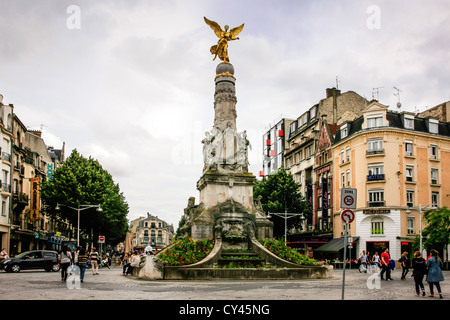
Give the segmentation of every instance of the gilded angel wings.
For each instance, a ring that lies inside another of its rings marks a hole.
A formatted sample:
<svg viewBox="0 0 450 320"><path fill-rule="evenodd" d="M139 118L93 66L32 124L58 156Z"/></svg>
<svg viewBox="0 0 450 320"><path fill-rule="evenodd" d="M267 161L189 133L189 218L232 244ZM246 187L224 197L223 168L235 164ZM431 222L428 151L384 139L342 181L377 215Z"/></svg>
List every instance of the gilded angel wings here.
<svg viewBox="0 0 450 320"><path fill-rule="evenodd" d="M217 56L221 60L225 62L229 62L228 50L228 41L236 40L240 39L236 36L243 30L244 24L243 24L228 31L229 27L228 25L225 25L225 30L222 29L219 24L204 17L205 22L210 26L219 39L217 45L212 46L210 50L211 54L215 55L213 61Z"/></svg>

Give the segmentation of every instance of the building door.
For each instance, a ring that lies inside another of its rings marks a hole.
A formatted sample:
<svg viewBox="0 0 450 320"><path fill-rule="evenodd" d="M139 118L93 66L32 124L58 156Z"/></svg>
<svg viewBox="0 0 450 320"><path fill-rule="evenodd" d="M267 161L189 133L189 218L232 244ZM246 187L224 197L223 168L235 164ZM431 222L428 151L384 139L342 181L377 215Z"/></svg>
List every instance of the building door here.
<svg viewBox="0 0 450 320"><path fill-rule="evenodd" d="M366 243L366 252L370 252L371 255L374 255L377 251L379 255L387 249L389 249L389 241L382 242L368 241Z"/></svg>

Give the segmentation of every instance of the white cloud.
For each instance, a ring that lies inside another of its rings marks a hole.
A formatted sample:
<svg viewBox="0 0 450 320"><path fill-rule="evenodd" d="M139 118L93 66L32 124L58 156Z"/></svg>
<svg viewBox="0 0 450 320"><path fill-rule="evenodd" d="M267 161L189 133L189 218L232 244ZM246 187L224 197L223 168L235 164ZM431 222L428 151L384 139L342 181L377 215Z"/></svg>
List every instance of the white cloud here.
<svg viewBox="0 0 450 320"><path fill-rule="evenodd" d="M297 117L325 96L325 89L334 86L338 75L342 92L352 90L371 99L373 88L380 87L380 102L395 106L394 85L401 90L401 99L405 109L413 111L416 106L422 109L450 100L449 83L450 22L448 16L449 4L445 1L422 2L362 1L229 1L226 6L216 1L77 1L81 11L81 30L67 30L66 23L68 2L41 1L37 3L17 0L3 5L0 15L0 49L1 66L0 91L6 103L14 103L16 113L25 125L36 128L44 124L44 138L48 144L58 148L66 141L66 156L74 147L85 156L93 155L111 173L130 205L130 219L152 213L176 225L190 196L199 197L195 186L203 168L201 139L213 123L214 79L217 60L213 62L209 48L218 41L213 32L203 21L204 16L221 24L233 27L245 23L240 39L229 44L231 61L235 68L237 101L238 131L247 130L252 146L249 156L253 174L257 175L261 165L262 135L266 126L281 115ZM371 4L380 7L380 29L369 30L367 9Z"/></svg>

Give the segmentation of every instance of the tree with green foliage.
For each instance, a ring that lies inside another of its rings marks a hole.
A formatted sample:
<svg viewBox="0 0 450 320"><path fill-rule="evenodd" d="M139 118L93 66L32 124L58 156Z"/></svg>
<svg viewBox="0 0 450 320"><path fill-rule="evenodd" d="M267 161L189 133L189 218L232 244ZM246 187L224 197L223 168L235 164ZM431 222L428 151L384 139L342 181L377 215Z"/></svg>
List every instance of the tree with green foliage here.
<svg viewBox="0 0 450 320"><path fill-rule="evenodd" d="M111 174L104 170L98 161L91 157L86 158L79 154L75 148L62 166L56 169L51 179L41 183L41 196L47 212L50 217L62 220L67 219L72 225L77 226L78 216L77 211L68 207L76 208L80 205L101 205L102 211L98 212L95 208L83 210L80 214L80 232L90 235L95 242L99 235L104 235L108 243L113 245L123 241L128 230L127 216L129 208L124 196L120 191L119 185L114 183ZM55 209L60 203L59 210Z"/></svg>
<svg viewBox="0 0 450 320"><path fill-rule="evenodd" d="M449 244L450 234L450 209L447 207L440 207L434 210L428 210L423 213L423 216L426 227L423 229L422 234L424 238L423 244L425 248L429 249L436 249L442 252L444 248L447 248ZM449 257L445 257L447 261Z"/></svg>
<svg viewBox="0 0 450 320"><path fill-rule="evenodd" d="M305 219L307 219L310 214L308 203L300 193L299 190L299 186L295 181L291 173L287 172L283 167L274 173L268 176L259 181L257 181L254 187L254 200L261 196L261 201L262 207L265 213L282 213L286 211L289 213L303 213ZM274 237L284 237L285 222L284 218L273 215L271 219L274 223ZM301 228L301 216L298 216L287 219L287 227L289 231L292 227Z"/></svg>

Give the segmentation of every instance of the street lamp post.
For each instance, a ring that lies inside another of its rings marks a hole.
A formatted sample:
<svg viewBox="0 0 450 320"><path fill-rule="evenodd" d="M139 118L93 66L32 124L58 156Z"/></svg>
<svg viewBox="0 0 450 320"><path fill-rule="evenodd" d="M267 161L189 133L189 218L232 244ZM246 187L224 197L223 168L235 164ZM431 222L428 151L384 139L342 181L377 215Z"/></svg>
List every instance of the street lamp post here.
<svg viewBox="0 0 450 320"><path fill-rule="evenodd" d="M420 247L419 249L421 254L423 255L423 250L422 223L422 217L423 213L422 210L427 208L431 206L432 211L433 210L437 209L436 208L434 204L429 204L425 205L419 204L418 211L419 209L419 235ZM406 211L407 214L411 213L411 209L417 210L417 208L415 207L408 207Z"/></svg>
<svg viewBox="0 0 450 320"><path fill-rule="evenodd" d="M84 210L96 207L98 212L102 212L103 211L100 205L101 204L95 205L86 205L88 204L80 205L79 203L77 208L62 204L57 203L56 210L60 210L60 206L64 206L66 207L77 211L77 216L78 214L77 221L77 247L78 247L80 243L79 239L80 225L80 213L83 209Z"/></svg>
<svg viewBox="0 0 450 320"><path fill-rule="evenodd" d="M284 219L285 221L285 246L287 242L287 220L290 218L297 216L303 216L303 213L288 213L286 209L284 213L273 213L269 212L268 217L269 218L271 218L271 215L275 215L280 217Z"/></svg>

